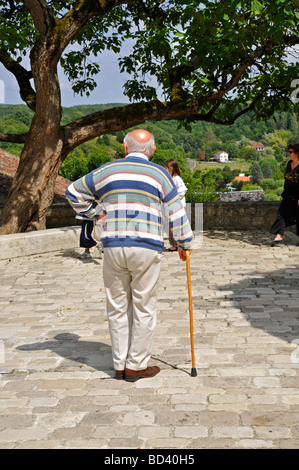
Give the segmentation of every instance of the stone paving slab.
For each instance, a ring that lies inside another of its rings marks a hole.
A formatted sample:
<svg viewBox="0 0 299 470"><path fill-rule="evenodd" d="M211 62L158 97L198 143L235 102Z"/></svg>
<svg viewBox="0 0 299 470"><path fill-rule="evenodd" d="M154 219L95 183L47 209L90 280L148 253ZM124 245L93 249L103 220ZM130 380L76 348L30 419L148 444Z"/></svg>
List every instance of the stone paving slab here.
<svg viewBox="0 0 299 470"><path fill-rule="evenodd" d="M95 257L89 261L77 258L80 250L76 248L0 261L1 282L0 315L0 449L72 449L77 448L126 449L272 449L299 448L299 289L299 250L292 235L286 236L286 243L277 247L269 247L269 235L265 232L234 232L210 231L196 237L191 262L195 354L197 377L190 377L191 363L189 316L186 269L176 253L165 252L159 289L158 320L151 364L161 366L161 371L156 377L131 383L114 380L102 276L102 260Z"/></svg>

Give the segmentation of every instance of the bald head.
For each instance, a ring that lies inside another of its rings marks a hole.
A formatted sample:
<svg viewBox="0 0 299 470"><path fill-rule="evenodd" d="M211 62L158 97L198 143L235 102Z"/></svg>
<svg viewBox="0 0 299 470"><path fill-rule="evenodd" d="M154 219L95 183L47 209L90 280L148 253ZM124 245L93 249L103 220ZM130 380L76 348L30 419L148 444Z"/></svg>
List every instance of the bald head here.
<svg viewBox="0 0 299 470"><path fill-rule="evenodd" d="M150 159L156 149L155 144L154 137L151 133L146 130L142 129L135 129L127 134L125 137L124 142L126 154L133 152L139 152L145 154Z"/></svg>

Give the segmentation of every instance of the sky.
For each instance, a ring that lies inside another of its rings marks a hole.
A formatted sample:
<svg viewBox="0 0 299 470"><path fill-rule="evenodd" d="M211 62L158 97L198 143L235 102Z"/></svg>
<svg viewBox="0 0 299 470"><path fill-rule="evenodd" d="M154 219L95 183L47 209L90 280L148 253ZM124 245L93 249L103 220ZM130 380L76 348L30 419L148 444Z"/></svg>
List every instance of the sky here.
<svg viewBox="0 0 299 470"><path fill-rule="evenodd" d="M101 68L101 72L95 78L98 84L95 90L91 92L90 96L85 96L75 95L71 88L70 83L63 73L61 68L59 68L59 77L61 88L62 106L69 107L79 105L117 103L129 103L129 99L123 95L122 89L125 82L129 77L125 74L120 72L118 66L117 55L112 51L104 51L101 55L96 58ZM6 70L4 66L0 62L0 104L25 104L20 97L18 85L16 80L12 74ZM29 67L29 60L25 58L22 64L28 71ZM299 80L293 85L297 87L296 90L297 96L299 95L299 88L298 86ZM291 56L289 56L289 61L293 62L297 61Z"/></svg>
<svg viewBox="0 0 299 470"><path fill-rule="evenodd" d="M62 106L67 107L78 105L116 103L129 103L128 98L123 95L122 88L126 79L125 75L119 73L117 58L116 54L111 51L106 51L98 58L101 68L101 73L96 78L98 85L95 90L91 93L89 97L85 96L75 95L72 90L69 82L59 68L59 77L61 86ZM19 88L16 80L12 74L6 70L4 66L0 63L0 104L25 104L19 94ZM30 69L26 65L26 59L23 67Z"/></svg>

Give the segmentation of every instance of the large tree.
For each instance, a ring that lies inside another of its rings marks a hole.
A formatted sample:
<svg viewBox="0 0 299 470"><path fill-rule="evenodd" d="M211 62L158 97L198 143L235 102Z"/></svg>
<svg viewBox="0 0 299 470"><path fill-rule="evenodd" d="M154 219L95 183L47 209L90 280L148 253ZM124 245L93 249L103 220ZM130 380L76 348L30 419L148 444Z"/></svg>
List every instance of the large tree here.
<svg viewBox="0 0 299 470"><path fill-rule="evenodd" d="M0 141L24 143L16 175L1 215L1 234L45 228L46 213L52 201L54 183L62 162L71 150L94 137L139 125L148 120L178 120L188 122L199 120L229 125L249 110L253 110L258 118L265 118L278 109L287 109L295 105L291 98L292 84L296 83L298 68L289 59L298 40L298 2L281 0L258 1L192 0L50 0L0 1L0 62L17 78L21 98L34 113L29 132L21 135L0 134ZM100 71L95 58L107 48L120 55L120 72L132 74L123 88L131 104L98 112L62 126L60 121L62 112L60 86L57 69L60 62L76 93L88 93L97 85L93 77ZM122 56L122 43L130 39L131 53ZM30 70L25 69L21 61L28 52L30 57ZM151 85L150 78L155 78L156 87Z"/></svg>

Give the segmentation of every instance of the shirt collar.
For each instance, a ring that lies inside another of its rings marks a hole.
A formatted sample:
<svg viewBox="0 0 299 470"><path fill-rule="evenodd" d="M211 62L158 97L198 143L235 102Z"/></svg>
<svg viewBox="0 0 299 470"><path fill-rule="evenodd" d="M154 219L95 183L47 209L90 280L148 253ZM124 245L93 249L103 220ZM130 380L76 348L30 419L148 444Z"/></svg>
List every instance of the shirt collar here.
<svg viewBox="0 0 299 470"><path fill-rule="evenodd" d="M147 156L145 154L138 152L133 152L129 153L126 157L126 158L129 157L137 157L142 158L148 160L149 160Z"/></svg>

